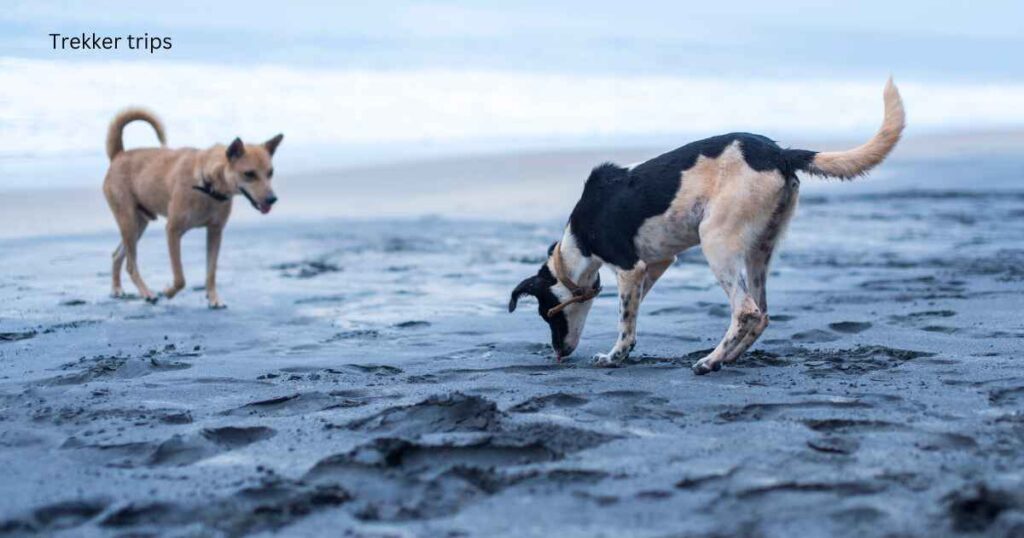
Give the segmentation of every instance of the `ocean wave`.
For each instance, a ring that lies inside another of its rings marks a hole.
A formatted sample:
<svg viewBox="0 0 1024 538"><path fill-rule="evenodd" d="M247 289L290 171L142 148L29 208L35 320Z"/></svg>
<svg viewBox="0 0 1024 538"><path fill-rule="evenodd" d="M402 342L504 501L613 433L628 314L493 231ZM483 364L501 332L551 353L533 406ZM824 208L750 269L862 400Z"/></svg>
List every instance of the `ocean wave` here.
<svg viewBox="0 0 1024 538"><path fill-rule="evenodd" d="M71 61L0 58L0 137L5 141L0 156L69 154L100 150L107 125L116 110L129 104L150 106L166 121L171 145L224 143L237 135L259 141L283 130L291 143L309 145L444 142L476 139L572 139L751 130L770 134L840 134L845 137L867 136L880 121L882 80L810 78L790 79L678 76L624 76L437 69L385 71L163 62ZM906 100L911 128L925 130L1003 128L1024 125L1024 109L1017 106L1024 96L1024 84L923 83L912 80L897 80ZM132 126L126 130L126 145L152 145L154 137L145 126Z"/></svg>

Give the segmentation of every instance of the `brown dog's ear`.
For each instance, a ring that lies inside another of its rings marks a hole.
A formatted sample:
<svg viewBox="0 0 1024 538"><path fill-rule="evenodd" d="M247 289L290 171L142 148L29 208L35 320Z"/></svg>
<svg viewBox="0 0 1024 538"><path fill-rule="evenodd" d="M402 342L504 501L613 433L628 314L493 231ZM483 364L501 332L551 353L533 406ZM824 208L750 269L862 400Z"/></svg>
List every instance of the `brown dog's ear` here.
<svg viewBox="0 0 1024 538"><path fill-rule="evenodd" d="M284 135L283 134L279 134L264 143L264 146L267 150L271 156L273 156L277 148L283 139Z"/></svg>
<svg viewBox="0 0 1024 538"><path fill-rule="evenodd" d="M514 312L517 306L518 299L524 294L527 294L536 296L537 291L537 287L540 283L540 280L538 276L534 275L525 279L515 287L511 294L510 301L508 307L508 312Z"/></svg>
<svg viewBox="0 0 1024 538"><path fill-rule="evenodd" d="M226 155L230 162L239 158L244 155L245 151L244 145L240 138L236 137L233 141L228 147L226 151Z"/></svg>

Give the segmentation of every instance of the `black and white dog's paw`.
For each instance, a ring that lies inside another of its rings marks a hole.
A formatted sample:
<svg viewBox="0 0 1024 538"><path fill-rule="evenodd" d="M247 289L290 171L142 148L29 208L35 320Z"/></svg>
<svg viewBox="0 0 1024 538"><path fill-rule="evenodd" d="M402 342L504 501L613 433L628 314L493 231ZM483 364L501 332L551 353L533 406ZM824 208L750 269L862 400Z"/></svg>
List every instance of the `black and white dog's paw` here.
<svg viewBox="0 0 1024 538"><path fill-rule="evenodd" d="M722 365L720 361L716 362L712 362L707 356L692 365L691 370L697 375L702 375L720 370Z"/></svg>
<svg viewBox="0 0 1024 538"><path fill-rule="evenodd" d="M615 351L608 353L598 353L593 357L593 361L594 366L601 367L612 368L620 366L622 362L628 354L627 352L619 351Z"/></svg>

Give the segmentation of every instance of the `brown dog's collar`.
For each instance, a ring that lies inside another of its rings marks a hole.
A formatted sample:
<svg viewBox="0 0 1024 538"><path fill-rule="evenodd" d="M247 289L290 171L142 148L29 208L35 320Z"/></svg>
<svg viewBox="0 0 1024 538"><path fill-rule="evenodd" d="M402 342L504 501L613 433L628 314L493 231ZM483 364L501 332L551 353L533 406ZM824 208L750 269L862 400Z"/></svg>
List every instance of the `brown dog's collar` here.
<svg viewBox="0 0 1024 538"><path fill-rule="evenodd" d="M567 307L572 304L590 301L596 297L601 291L600 285L589 287L582 287L575 283L565 272L564 265L560 251L560 242L555 245L552 256L552 263L556 279L571 292L572 296L559 304L549 309L547 313L547 317L552 317Z"/></svg>
<svg viewBox="0 0 1024 538"><path fill-rule="evenodd" d="M209 196L219 202L227 202L231 197L213 189L211 181L204 175L202 177L202 184L194 186L192 188Z"/></svg>

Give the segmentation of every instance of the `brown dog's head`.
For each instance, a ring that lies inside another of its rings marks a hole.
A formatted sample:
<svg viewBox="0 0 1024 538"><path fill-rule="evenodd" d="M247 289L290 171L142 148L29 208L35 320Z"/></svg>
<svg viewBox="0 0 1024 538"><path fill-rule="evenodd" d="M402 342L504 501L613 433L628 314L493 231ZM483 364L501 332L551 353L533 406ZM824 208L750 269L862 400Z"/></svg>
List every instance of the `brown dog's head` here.
<svg viewBox="0 0 1024 538"><path fill-rule="evenodd" d="M273 191L271 183L274 171L272 162L272 158L277 148L283 139L283 134L279 134L264 143L258 145L244 144L238 137L226 148L226 154L228 161L224 174L224 179L231 188L231 192L243 194L257 210L264 214L269 213L277 198Z"/></svg>

